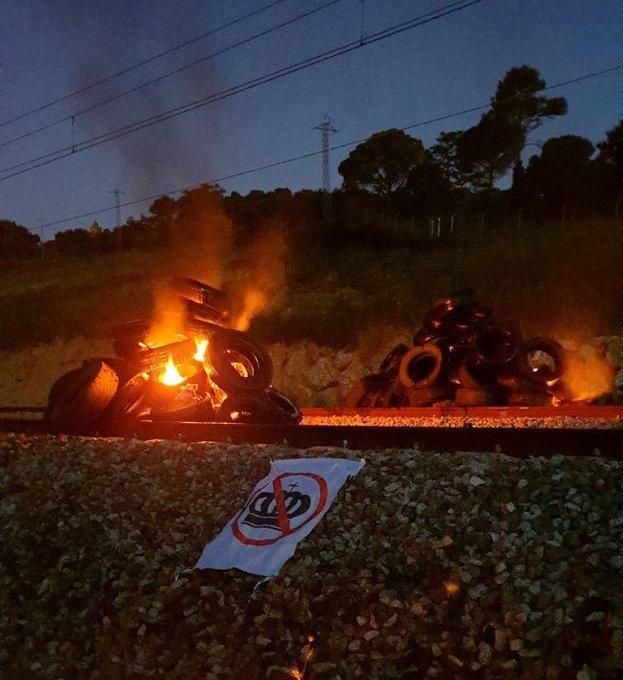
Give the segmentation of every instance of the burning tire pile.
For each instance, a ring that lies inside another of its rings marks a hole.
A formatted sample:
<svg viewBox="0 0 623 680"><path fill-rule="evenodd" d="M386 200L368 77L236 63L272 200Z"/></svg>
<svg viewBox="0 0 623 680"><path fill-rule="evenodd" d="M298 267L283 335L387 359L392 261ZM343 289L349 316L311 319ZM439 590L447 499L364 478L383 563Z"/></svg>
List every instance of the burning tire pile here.
<svg viewBox="0 0 623 680"><path fill-rule="evenodd" d="M565 384L566 359L563 347L555 340L545 337L524 338L516 324L496 319L492 309L475 302L459 303L450 298L438 301L426 316L421 327L414 336L413 346L397 345L382 362L377 372L366 376L355 385L345 399L345 407L373 407L450 405L463 406L491 406L498 405L531 406L555 405L572 401L571 395Z"/></svg>
<svg viewBox="0 0 623 680"><path fill-rule="evenodd" d="M82 434L119 432L141 419L163 421L200 421L209 422L295 424L302 419L298 408L272 386L273 367L270 355L245 333L227 327L230 311L229 299L223 292L192 279L183 278L172 281L171 288L185 310L182 331L164 345L150 343L151 322L139 319L113 328L115 357L89 359L79 368L67 373L57 380L50 392L45 417L48 424L54 431Z"/></svg>

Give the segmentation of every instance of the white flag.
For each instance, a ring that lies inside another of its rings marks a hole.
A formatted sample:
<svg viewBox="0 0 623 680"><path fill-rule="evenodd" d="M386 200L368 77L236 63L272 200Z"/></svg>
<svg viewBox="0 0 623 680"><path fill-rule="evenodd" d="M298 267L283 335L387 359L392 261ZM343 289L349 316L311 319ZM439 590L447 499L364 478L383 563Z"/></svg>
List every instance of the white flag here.
<svg viewBox="0 0 623 680"><path fill-rule="evenodd" d="M294 553L297 544L309 534L327 512L339 491L349 476L357 475L365 462L343 459L317 458L305 459L278 460L272 463L270 473L256 485L244 507L204 549L196 568L230 569L234 567L250 573L265 576L274 576Z"/></svg>

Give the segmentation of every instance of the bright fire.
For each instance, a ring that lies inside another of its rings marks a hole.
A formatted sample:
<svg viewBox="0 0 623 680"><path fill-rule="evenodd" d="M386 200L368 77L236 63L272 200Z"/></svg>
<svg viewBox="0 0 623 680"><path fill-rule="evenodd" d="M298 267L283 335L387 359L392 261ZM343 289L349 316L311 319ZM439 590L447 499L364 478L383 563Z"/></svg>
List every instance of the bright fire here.
<svg viewBox="0 0 623 680"><path fill-rule="evenodd" d="M597 356L582 357L575 355L571 355L568 360L568 366L563 380L574 400L591 399L611 391L614 377L614 369L604 358Z"/></svg>
<svg viewBox="0 0 623 680"><path fill-rule="evenodd" d="M196 354L195 352L194 359L200 363L204 363L206 355L208 344L208 340L206 339L198 340L200 339L195 338Z"/></svg>
<svg viewBox="0 0 623 680"><path fill-rule="evenodd" d="M159 381L164 384L170 386L174 386L179 384L185 380L185 379L179 372L174 363L172 355L170 353L166 366L165 371L159 375Z"/></svg>

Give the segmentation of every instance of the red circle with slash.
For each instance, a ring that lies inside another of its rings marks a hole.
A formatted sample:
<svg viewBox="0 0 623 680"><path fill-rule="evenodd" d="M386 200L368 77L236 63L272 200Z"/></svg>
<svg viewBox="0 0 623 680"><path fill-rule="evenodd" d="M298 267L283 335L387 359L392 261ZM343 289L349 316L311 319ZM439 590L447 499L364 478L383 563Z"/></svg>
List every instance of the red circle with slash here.
<svg viewBox="0 0 623 680"><path fill-rule="evenodd" d="M273 480L262 487L251 497L245 506L235 518L232 523L232 532L236 539L245 545L266 546L274 543L282 538L293 534L319 515L325 507L327 499L327 484L324 478L316 474L300 472L302 473L282 473ZM253 503L259 494L271 484L273 487L280 533L276 538L254 539L244 534L240 525L239 520L242 515ZM286 503L282 485L282 480L289 477L306 477L315 481L318 486L319 496L316 507L307 518L296 527L292 528L287 513Z"/></svg>

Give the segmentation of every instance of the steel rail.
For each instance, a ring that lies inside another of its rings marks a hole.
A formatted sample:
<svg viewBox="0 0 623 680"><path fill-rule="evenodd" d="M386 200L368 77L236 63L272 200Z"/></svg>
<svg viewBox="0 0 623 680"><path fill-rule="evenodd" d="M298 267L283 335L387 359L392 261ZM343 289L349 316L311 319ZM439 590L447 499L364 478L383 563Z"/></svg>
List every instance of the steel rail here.
<svg viewBox="0 0 623 680"><path fill-rule="evenodd" d="M388 408L354 408L338 407L332 408L306 407L301 408L302 415L307 418L349 417L376 418L410 418L453 417L496 418L557 418L564 417L594 419L605 419L620 420L623 424L623 406L600 406L577 403L558 406L437 406ZM0 414L34 413L43 415L45 406L32 406L0 406Z"/></svg>
<svg viewBox="0 0 623 680"><path fill-rule="evenodd" d="M298 448L323 447L345 447L357 450L388 448L415 448L443 452L469 451L474 452L498 452L518 457L563 455L572 456L600 456L623 460L623 428L549 428L478 427L350 425L283 425L148 421L143 419L122 430L95 433L101 436L131 437L144 440L165 439L189 442L225 442L233 444L263 444L286 445ZM27 434L51 434L42 418L8 418L0 418L0 431Z"/></svg>

